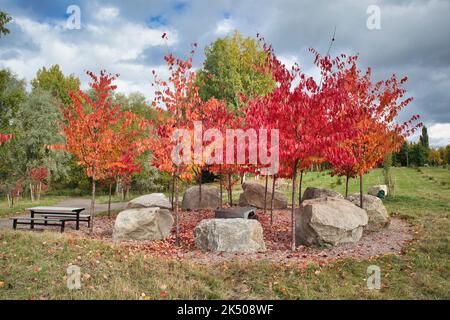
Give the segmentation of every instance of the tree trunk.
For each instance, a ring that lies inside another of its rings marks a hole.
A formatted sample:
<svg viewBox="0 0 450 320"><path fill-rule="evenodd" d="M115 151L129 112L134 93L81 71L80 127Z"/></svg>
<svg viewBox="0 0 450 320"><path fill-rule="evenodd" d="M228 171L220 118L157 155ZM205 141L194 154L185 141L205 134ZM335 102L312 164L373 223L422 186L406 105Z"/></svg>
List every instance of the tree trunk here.
<svg viewBox="0 0 450 320"><path fill-rule="evenodd" d="M52 171L50 170L48 171L47 184L47 190L50 190L52 186Z"/></svg>
<svg viewBox="0 0 450 320"><path fill-rule="evenodd" d="M202 195L202 172L200 169L199 185L199 200L198 198L199 207L201 207Z"/></svg>
<svg viewBox="0 0 450 320"><path fill-rule="evenodd" d="M174 203L175 195L174 197L175 191L175 174L173 174L172 177L172 181L171 198L171 205L173 211L174 209Z"/></svg>
<svg viewBox="0 0 450 320"><path fill-rule="evenodd" d="M233 206L232 193L231 175L233 174L229 173L228 176L228 190L229 204L231 208Z"/></svg>
<svg viewBox="0 0 450 320"><path fill-rule="evenodd" d="M42 182L39 182L38 192L37 196L37 200L40 201L40 197L42 192Z"/></svg>
<svg viewBox="0 0 450 320"><path fill-rule="evenodd" d="M11 198L9 193L7 193L7 197L8 207L12 207L12 203Z"/></svg>
<svg viewBox="0 0 450 320"><path fill-rule="evenodd" d="M34 198L33 187L31 183L30 184L30 192L31 202L34 202Z"/></svg>
<svg viewBox="0 0 450 320"><path fill-rule="evenodd" d="M108 217L110 217L111 211L111 203L112 187L112 181L109 185L109 192L108 207Z"/></svg>
<svg viewBox="0 0 450 320"><path fill-rule="evenodd" d="M267 201L268 185L268 175L266 175L265 180L265 186L264 203L264 207L263 211L265 215L266 213L267 205Z"/></svg>
<svg viewBox="0 0 450 320"><path fill-rule="evenodd" d="M301 205L302 201L302 188L303 174L303 170L300 171L299 188L299 197L298 195L299 201L299 205Z"/></svg>
<svg viewBox="0 0 450 320"><path fill-rule="evenodd" d="M363 208L363 175L360 175L360 207Z"/></svg>
<svg viewBox="0 0 450 320"><path fill-rule="evenodd" d="M95 193L96 189L95 174L95 168L93 169L92 182L92 190L91 209L91 215L90 230L91 235L93 232L94 219L95 211Z"/></svg>
<svg viewBox="0 0 450 320"><path fill-rule="evenodd" d="M116 194L117 198L119 195L120 183L120 179L121 178L117 177L116 184Z"/></svg>
<svg viewBox="0 0 450 320"><path fill-rule="evenodd" d="M293 170L292 185L292 200L291 219L292 224L291 227L292 245L291 250L295 252L296 247L295 234L295 208L296 182L297 168L298 164L298 160L296 160L294 166Z"/></svg>
<svg viewBox="0 0 450 320"><path fill-rule="evenodd" d="M271 203L270 220L270 227L272 230L273 222L273 217L274 201L275 189L276 175L273 175L272 190L271 199Z"/></svg>
<svg viewBox="0 0 450 320"><path fill-rule="evenodd" d="M179 232L179 222L178 201L179 181L177 174L176 174L174 178L175 180L175 190L174 194L175 212L176 234L176 238L175 245L178 246L180 245Z"/></svg>
<svg viewBox="0 0 450 320"><path fill-rule="evenodd" d="M220 189L220 208L224 207L223 206L223 181L222 181L223 179L221 171L219 174L220 187L219 185Z"/></svg>
<svg viewBox="0 0 450 320"><path fill-rule="evenodd" d="M345 194L345 198L349 197L348 196L348 188L349 178L349 174L347 174L346 177L346 181Z"/></svg>

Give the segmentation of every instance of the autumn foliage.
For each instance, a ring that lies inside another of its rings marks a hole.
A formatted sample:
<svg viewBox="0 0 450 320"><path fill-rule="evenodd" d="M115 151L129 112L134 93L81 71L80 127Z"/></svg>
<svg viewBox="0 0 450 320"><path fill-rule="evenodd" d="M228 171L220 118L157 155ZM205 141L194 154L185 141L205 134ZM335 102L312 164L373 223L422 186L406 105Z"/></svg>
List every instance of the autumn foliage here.
<svg viewBox="0 0 450 320"><path fill-rule="evenodd" d="M180 180L191 182L193 178L200 182L200 202L201 198L201 172L206 168L220 177L220 188L228 191L230 205L232 205L232 187L237 181L236 176L250 172L254 174L265 174L266 165L262 163L225 164L226 152L222 142L202 136L200 157L194 150L196 143L193 133L195 126L201 123L203 131L214 129L220 136L226 137L226 129L265 129L268 135L276 129L279 134L279 145L273 145L267 138L267 149L272 155L278 147L279 163L277 172L271 172L274 192L276 178L292 179L291 238L291 248L295 251L295 218L296 198L302 203L302 176L312 165L331 164L333 173L347 178L360 176L361 182L364 174L379 164L385 155L398 150L405 140L420 124L415 124L419 116L414 116L404 123L395 122L399 112L411 102L413 98L405 98L404 84L407 78L398 79L394 74L390 79L373 82L371 68L364 72L359 69L357 56L340 55L336 57L322 56L315 50L310 50L319 74L318 79L308 75L296 64L288 68L277 57L272 47L260 39L267 57L266 66L254 66L260 72L271 75L275 85L267 95L246 97L239 93L241 109L232 111L227 108L227 102L212 98L204 102L200 97L192 63L196 44L186 59L175 58L171 52L164 57L169 73L168 80L162 79L153 70L155 94L151 107L157 111L154 123L149 123L132 113L122 111L120 105L112 105L111 96L116 87L113 83L117 76L107 74L103 70L98 77L91 72L87 72L92 80L90 86L96 94L92 97L80 90L70 93L72 104L62 109L64 118L62 131L67 143L61 147L75 156L91 178L93 191L92 212L94 212L95 194L95 181L122 178L129 181L131 175L140 171L143 159L141 155L148 151L152 153L151 164L160 171L167 173L172 177L176 238L176 244L180 242L178 198ZM188 139L191 148L178 150L176 146L183 139ZM260 154L259 150L250 150L247 143L244 158L249 159L252 152ZM300 174L300 180L297 191L297 178ZM272 228L272 214L269 222ZM236 148L234 158L238 158Z"/></svg>
<svg viewBox="0 0 450 320"><path fill-rule="evenodd" d="M140 132L146 132L149 124L144 120L138 118L133 113L121 111L121 106L112 104L111 96L116 87L113 82L118 76L108 74L104 71L100 71L100 77L89 71L87 73L92 81L89 85L93 90L95 96L91 97L80 89L76 92L69 92L73 103L67 107L63 107L62 112L65 120L61 128L67 144L59 147L73 154L78 160L79 164L85 168L86 173L92 180L92 197L91 212L93 216L95 203L95 182L101 180L126 174L130 174L139 170L140 165L137 161L137 157L148 149L148 145Z"/></svg>
<svg viewBox="0 0 450 320"><path fill-rule="evenodd" d="M12 138L12 134L1 134L0 132L0 145L1 145L5 142L11 139Z"/></svg>
<svg viewBox="0 0 450 320"><path fill-rule="evenodd" d="M373 83L371 78L372 72L370 68L363 74L356 66L357 57L348 57L345 63L339 64L338 68L343 75L340 84L342 90L346 92L347 104L354 106L355 110L354 116L355 122L349 130L353 131L351 137L336 145L333 151L327 158L332 165L334 174L346 176L347 180L346 193L348 188L348 178L360 176L360 191L362 195L362 178L364 174L379 164L386 155L399 150L405 139L423 124L414 124L420 117L414 114L408 121L398 124L395 120L399 112L411 102L413 98L404 98L405 90L403 86L407 79L406 77L399 80L395 75L388 79ZM346 72L343 71L345 65L349 65ZM362 196L360 205L362 206Z"/></svg>

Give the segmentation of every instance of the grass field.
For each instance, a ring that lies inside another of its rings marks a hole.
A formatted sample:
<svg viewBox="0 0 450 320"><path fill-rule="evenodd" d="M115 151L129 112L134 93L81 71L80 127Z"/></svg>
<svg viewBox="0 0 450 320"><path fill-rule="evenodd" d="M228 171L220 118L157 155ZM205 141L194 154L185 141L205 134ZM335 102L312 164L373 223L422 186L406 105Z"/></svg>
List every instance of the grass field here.
<svg viewBox="0 0 450 320"><path fill-rule="evenodd" d="M215 266L205 266L183 261L147 257L140 253L132 254L117 247L85 239L74 239L55 233L14 232L9 230L0 231L0 299L117 299L181 299L240 299L244 298L267 299L430 299L450 299L450 293L450 171L445 169L423 168L419 169L405 168L393 168L397 186L395 196L383 200L391 214L405 219L416 227L418 240L410 244L402 255L387 255L366 261L342 260L322 267L311 263L308 268L301 270L293 266L278 266L265 261L255 261L245 264L238 261L231 261ZM345 181L337 184L337 178L319 173L308 173L305 177L305 186L333 187L342 193ZM68 290L66 286L66 269L71 263L81 267L82 277L82 290ZM368 290L366 284L366 270L369 265L378 265L381 270L381 290ZM365 177L365 190L371 185L383 182L381 170L375 170ZM357 180L351 180L350 193L358 190Z"/></svg>

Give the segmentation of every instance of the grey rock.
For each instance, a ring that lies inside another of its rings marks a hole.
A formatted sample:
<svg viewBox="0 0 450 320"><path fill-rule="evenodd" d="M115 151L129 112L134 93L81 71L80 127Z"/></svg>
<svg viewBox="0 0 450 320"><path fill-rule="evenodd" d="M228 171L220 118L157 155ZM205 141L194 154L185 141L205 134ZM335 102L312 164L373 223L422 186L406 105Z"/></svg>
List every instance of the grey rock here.
<svg viewBox="0 0 450 320"><path fill-rule="evenodd" d="M113 237L116 242L127 240L157 240L164 239L169 236L174 220L169 210L155 207L151 208L128 209L119 213L116 219L113 231Z"/></svg>
<svg viewBox="0 0 450 320"><path fill-rule="evenodd" d="M331 197L312 199L303 201L302 205L296 211L296 243L312 246L329 245L335 246L346 243L355 243L361 238L364 228L368 222L368 217L366 211L358 207L349 201L343 199Z"/></svg>
<svg viewBox="0 0 450 320"><path fill-rule="evenodd" d="M194 230L195 241L197 247L203 250L212 251L237 252L254 252L265 251L266 248L263 237L263 230L261 225L257 220L236 218L237 219L209 219L203 220L198 224Z"/></svg>
<svg viewBox="0 0 450 320"><path fill-rule="evenodd" d="M368 223L366 227L365 226L365 231L371 232L378 231L388 226L390 222L390 218L388 212L383 203L381 199L375 196L363 194L363 207L366 211L368 216ZM360 201L360 196L359 192L354 194L350 195L347 199L359 207Z"/></svg>
<svg viewBox="0 0 450 320"><path fill-rule="evenodd" d="M239 206L244 207L249 206L253 206L259 208L264 208L265 186L259 183L245 182L242 187L244 191L241 194L239 200ZM275 191L274 198L274 209L282 209L287 208L287 199L285 195L279 191ZM271 205L271 199L272 195L271 188L268 188L266 205L269 209Z"/></svg>
<svg viewBox="0 0 450 320"><path fill-rule="evenodd" d="M188 188L184 194L181 206L182 210L205 209L214 209L220 206L220 193L218 188L210 186L202 185L201 190L202 196L199 202L199 196L200 190L199 186L193 186Z"/></svg>
<svg viewBox="0 0 450 320"><path fill-rule="evenodd" d="M150 193L152 194L143 195L132 200L128 202L127 208L136 208L157 207L167 209L171 209L171 203L170 203L168 198L162 193Z"/></svg>
<svg viewBox="0 0 450 320"><path fill-rule="evenodd" d="M304 192L302 200L306 200L313 199L328 197L334 197L343 199L344 197L339 193L333 190L322 188L320 188L308 187Z"/></svg>

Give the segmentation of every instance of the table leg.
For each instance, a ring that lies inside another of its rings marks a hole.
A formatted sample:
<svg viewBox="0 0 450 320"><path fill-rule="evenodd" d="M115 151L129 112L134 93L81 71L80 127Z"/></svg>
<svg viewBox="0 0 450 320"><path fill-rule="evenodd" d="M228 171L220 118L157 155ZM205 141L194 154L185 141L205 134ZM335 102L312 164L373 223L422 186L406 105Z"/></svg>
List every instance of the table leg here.
<svg viewBox="0 0 450 320"><path fill-rule="evenodd" d="M35 220L31 220L30 227L30 229L34 229L34 221ZM34 211L31 211L31 218L33 219L34 217Z"/></svg>

